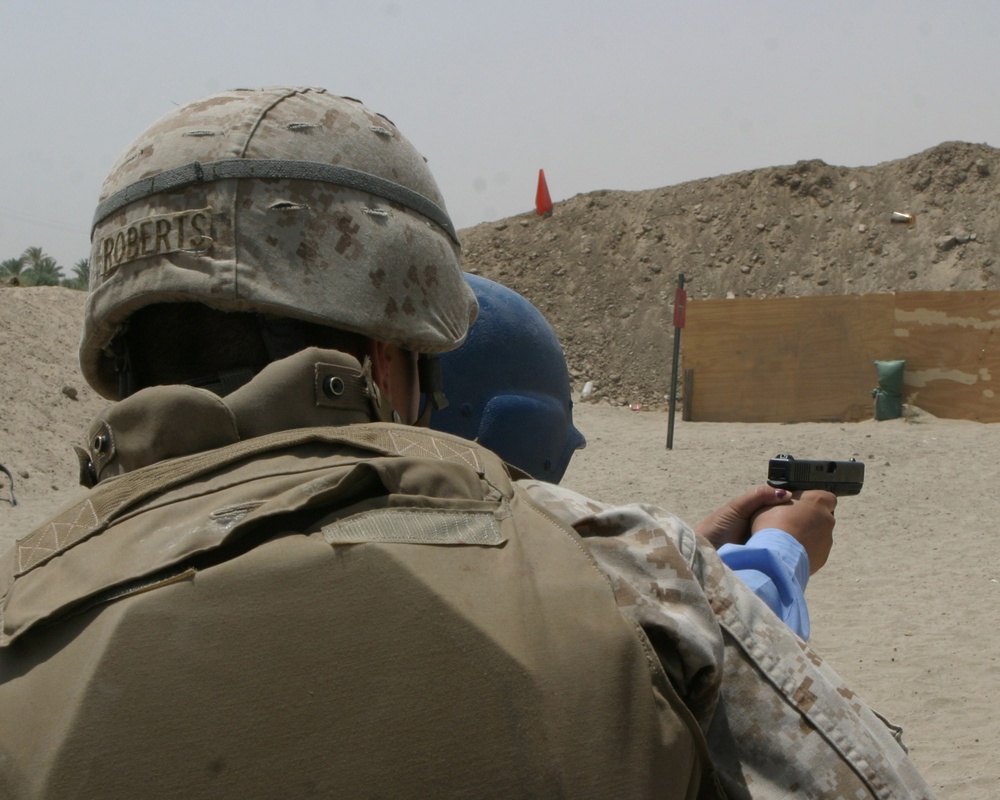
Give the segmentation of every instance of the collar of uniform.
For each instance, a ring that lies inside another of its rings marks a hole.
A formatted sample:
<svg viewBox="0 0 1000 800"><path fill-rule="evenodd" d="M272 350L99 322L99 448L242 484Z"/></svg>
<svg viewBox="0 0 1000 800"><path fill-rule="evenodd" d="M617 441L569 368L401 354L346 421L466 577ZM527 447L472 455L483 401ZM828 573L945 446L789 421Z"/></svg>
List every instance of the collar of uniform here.
<svg viewBox="0 0 1000 800"><path fill-rule="evenodd" d="M205 389L179 385L150 387L108 408L88 429L87 449L78 448L81 461L81 481L87 485L170 458L193 454L270 433L307 427L344 425L391 420L391 412L371 377L370 361L363 365L351 356L338 351L309 348L270 364L243 387L222 398Z"/></svg>

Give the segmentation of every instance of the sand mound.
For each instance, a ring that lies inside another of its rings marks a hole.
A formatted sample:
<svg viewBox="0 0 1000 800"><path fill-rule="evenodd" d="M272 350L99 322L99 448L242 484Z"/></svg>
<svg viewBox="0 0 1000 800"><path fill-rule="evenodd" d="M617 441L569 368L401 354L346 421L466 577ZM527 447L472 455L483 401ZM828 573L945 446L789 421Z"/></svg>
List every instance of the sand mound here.
<svg viewBox="0 0 1000 800"><path fill-rule="evenodd" d="M592 379L597 397L618 405L662 406L669 389L672 354L672 305L678 274L684 273L690 298L760 297L1000 288L996 205L1000 196L996 177L1000 172L1000 151L989 146L951 142L901 160L860 168L834 167L817 160L723 176L642 192L594 191L557 204L551 218L531 213L461 231L466 268L512 287L532 300L549 318L563 342L577 387ZM893 211L913 214L914 226L890 222Z"/></svg>

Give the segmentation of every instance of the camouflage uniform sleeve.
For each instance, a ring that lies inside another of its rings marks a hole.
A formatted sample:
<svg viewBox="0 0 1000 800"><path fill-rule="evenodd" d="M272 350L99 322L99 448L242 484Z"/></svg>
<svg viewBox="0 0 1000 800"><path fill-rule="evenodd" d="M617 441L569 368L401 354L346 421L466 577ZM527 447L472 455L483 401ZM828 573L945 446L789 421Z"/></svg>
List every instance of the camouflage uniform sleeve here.
<svg viewBox="0 0 1000 800"><path fill-rule="evenodd" d="M714 549L674 515L649 505L607 506L564 488L530 480L520 484L537 503L577 531L612 584L621 613L641 626L657 652L672 683L701 725L719 779L731 798L843 797L848 798L933 798L933 794L908 757L897 729L869 708L815 652L799 638L722 563Z"/></svg>

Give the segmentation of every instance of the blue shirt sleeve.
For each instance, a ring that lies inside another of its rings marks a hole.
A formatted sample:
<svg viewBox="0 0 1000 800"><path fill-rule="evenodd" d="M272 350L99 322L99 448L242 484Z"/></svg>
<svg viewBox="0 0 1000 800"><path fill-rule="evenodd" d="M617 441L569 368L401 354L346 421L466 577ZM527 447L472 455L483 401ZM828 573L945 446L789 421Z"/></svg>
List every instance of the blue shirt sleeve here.
<svg viewBox="0 0 1000 800"><path fill-rule="evenodd" d="M810 573L808 557L803 546L789 534L778 529L770 528L756 532L745 545L725 545L718 550L721 560L802 639L808 639L810 632L809 614L804 594Z"/></svg>

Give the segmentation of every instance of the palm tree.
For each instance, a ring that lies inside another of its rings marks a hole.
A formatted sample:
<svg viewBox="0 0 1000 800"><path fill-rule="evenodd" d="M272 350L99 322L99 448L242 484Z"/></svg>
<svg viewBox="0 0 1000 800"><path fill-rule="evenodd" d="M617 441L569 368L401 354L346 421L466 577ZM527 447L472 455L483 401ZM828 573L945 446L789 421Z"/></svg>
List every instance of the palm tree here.
<svg viewBox="0 0 1000 800"><path fill-rule="evenodd" d="M73 269L74 277L63 280L62 283L65 287L81 290L87 290L89 286L90 265L89 258L84 258L79 260L74 264Z"/></svg>
<svg viewBox="0 0 1000 800"><path fill-rule="evenodd" d="M0 262L0 275L5 276L17 276L21 274L25 265L22 257L18 257L16 258L10 258Z"/></svg>
<svg viewBox="0 0 1000 800"><path fill-rule="evenodd" d="M35 264L41 262L46 256L43 249L44 248L32 246L25 249L21 257L27 264Z"/></svg>
<svg viewBox="0 0 1000 800"><path fill-rule="evenodd" d="M26 267L22 273L28 282L34 285L59 285L63 277L61 270L56 261L50 256L46 255L41 247L28 247L21 256L21 260L25 263Z"/></svg>

